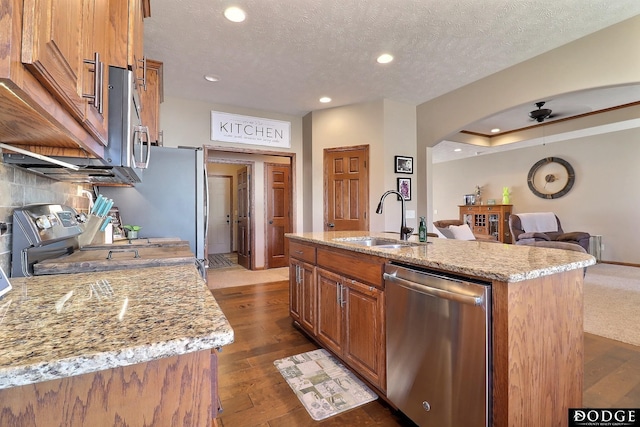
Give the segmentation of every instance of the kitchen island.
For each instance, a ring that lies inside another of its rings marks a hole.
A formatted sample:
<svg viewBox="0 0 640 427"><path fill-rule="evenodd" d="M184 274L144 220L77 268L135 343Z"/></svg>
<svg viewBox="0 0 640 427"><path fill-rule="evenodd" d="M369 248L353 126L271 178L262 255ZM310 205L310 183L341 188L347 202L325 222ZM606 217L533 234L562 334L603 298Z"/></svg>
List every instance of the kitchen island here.
<svg viewBox="0 0 640 427"><path fill-rule="evenodd" d="M91 273L70 274L11 279L13 289L0 302L0 426L41 425L169 425L208 425L217 410L216 348L232 343L234 338L233 330L193 264Z"/></svg>
<svg viewBox="0 0 640 427"><path fill-rule="evenodd" d="M568 408L581 407L583 388L583 269L595 263L595 258L587 254L562 250L475 241L431 239L426 243L397 241L398 234L359 232L315 232L286 235L290 243L291 271L291 316L309 336L338 356L386 397L386 364L385 283L382 276L386 264L393 262L485 282L491 286L491 322L489 370L491 389L490 425L510 427L531 425L560 426L567 425ZM377 238L382 245L372 245Z"/></svg>

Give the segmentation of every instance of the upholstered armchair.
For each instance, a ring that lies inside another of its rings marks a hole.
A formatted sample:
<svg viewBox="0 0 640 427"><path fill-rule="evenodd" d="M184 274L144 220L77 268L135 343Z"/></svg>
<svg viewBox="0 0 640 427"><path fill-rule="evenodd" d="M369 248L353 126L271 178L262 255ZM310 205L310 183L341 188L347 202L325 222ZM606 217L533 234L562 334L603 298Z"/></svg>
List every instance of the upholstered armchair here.
<svg viewBox="0 0 640 427"><path fill-rule="evenodd" d="M495 236L474 234L468 226L462 227L466 225L463 220L455 220L441 220L432 222L434 226L442 237L450 239L465 240L473 240L493 242L500 243Z"/></svg>
<svg viewBox="0 0 640 427"><path fill-rule="evenodd" d="M554 213L547 212L545 213L534 213L512 214L509 218L509 225L513 240L518 245L535 245L536 242L562 242L576 244L580 246L588 253L590 234L586 232L564 232L559 219Z"/></svg>

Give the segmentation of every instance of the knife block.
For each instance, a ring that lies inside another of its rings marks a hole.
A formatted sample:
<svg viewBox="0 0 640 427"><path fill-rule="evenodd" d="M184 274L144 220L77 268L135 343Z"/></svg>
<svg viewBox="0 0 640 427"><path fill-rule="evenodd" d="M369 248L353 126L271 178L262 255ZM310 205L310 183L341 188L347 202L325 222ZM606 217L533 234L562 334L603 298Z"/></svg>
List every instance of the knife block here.
<svg viewBox="0 0 640 427"><path fill-rule="evenodd" d="M83 233L78 236L78 241L80 247L86 246L92 243L94 239L106 217L104 218L93 215L90 215L88 221L84 225L84 229Z"/></svg>

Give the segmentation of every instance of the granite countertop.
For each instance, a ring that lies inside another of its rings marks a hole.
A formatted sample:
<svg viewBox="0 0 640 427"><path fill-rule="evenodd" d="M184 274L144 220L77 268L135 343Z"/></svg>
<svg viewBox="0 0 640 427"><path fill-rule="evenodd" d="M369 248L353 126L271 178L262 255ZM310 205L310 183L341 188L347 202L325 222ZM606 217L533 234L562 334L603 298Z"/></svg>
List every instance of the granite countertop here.
<svg viewBox="0 0 640 427"><path fill-rule="evenodd" d="M399 240L398 233L373 233L365 231L337 231L335 232L314 232L285 234L291 239L324 245L382 257L395 261L498 281L515 282L582 268L595 264L596 260L593 256L580 252L546 248L478 241L464 241L430 237L426 243L419 243L414 235L409 240L410 246L399 248L389 248L369 247L357 244L357 240L362 240L366 237L380 237Z"/></svg>
<svg viewBox="0 0 640 427"><path fill-rule="evenodd" d="M92 273L68 274L11 279L13 288L0 302L0 389L98 371L223 346L233 342L235 333L194 265L181 265Z"/></svg>

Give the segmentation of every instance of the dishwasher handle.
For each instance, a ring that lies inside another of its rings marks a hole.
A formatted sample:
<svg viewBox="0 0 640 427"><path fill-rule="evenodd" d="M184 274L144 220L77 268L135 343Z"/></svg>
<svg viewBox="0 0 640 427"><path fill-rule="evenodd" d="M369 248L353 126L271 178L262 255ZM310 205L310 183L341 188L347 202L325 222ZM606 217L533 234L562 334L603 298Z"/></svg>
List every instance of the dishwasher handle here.
<svg viewBox="0 0 640 427"><path fill-rule="evenodd" d="M425 294L450 300L461 303L479 306L484 303L484 299L483 295L470 295L453 292L428 286L428 285L421 284L398 277L395 272L390 274L385 272L383 275L384 280L397 283L402 286L415 291Z"/></svg>

